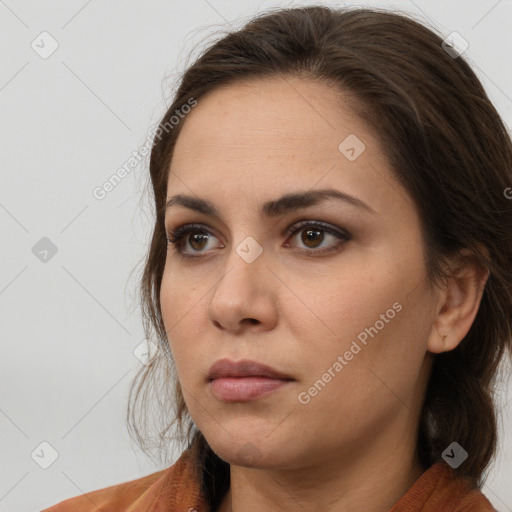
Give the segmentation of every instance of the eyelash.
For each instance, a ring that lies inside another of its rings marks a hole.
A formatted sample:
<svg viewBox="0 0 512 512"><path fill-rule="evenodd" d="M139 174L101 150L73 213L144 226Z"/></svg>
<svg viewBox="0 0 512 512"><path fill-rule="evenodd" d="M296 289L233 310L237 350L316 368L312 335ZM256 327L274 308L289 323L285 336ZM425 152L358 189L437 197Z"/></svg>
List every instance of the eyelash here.
<svg viewBox="0 0 512 512"><path fill-rule="evenodd" d="M338 238L339 242L329 249L320 250L312 249L299 249L300 252L308 254L317 253L323 254L327 252L331 252L339 247L352 238L351 234L344 230L339 229L335 229L329 225L320 222L312 221L303 221L288 228L286 235L289 237L293 236L307 227L320 231L324 231ZM168 244L172 244L174 250L184 258L190 260L202 258L204 253L200 253L196 256L188 254L183 251L183 238L190 233L197 233L211 235L213 234L199 224L185 224L167 232L166 237Z"/></svg>

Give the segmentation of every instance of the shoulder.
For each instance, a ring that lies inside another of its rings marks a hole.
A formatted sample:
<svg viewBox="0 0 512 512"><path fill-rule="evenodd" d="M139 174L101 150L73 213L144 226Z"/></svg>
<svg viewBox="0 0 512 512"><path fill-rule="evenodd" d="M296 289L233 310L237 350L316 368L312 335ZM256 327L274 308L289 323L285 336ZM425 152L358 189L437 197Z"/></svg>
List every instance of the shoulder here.
<svg viewBox="0 0 512 512"><path fill-rule="evenodd" d="M496 510L489 501L486 497L480 490L476 489L476 490L470 492L462 499L458 505L457 511L464 512L496 512Z"/></svg>
<svg viewBox="0 0 512 512"><path fill-rule="evenodd" d="M445 462L436 464L441 477L437 488L439 499L445 501L447 509L450 506L454 512L495 512L494 508L486 497L479 488L473 487L468 479L455 476L455 472Z"/></svg>
<svg viewBox="0 0 512 512"><path fill-rule="evenodd" d="M42 511L43 512L95 512L99 510L124 510L142 495L171 468L165 470L159 471L141 478L95 490L87 493L64 500L53 506Z"/></svg>
<svg viewBox="0 0 512 512"><path fill-rule="evenodd" d="M199 483L193 470L193 464L190 458L190 454L187 449L174 464L168 468L137 479L106 487L64 500L40 512L108 512L117 512L121 511L130 512L166 510L158 506L164 502L177 504L184 499L189 503L193 501L201 505L201 499L199 491Z"/></svg>
<svg viewBox="0 0 512 512"><path fill-rule="evenodd" d="M438 462L425 471L409 490L392 508L390 512L496 512L492 505L479 488L472 487L468 479L456 476L451 467L444 462Z"/></svg>

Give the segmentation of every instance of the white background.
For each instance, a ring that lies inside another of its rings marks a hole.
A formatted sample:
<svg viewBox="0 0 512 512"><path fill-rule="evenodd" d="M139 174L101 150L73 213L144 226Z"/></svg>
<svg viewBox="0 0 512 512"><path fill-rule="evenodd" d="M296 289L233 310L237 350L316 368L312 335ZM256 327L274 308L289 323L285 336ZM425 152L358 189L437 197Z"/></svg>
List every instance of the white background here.
<svg viewBox="0 0 512 512"><path fill-rule="evenodd" d="M92 194L145 143L170 101L173 81L195 44L217 31L238 27L253 14L269 7L303 5L309 2L229 0L152 1L102 0L44 1L0 0L0 150L0 227L2 237L0 275L0 511L31 512L88 491L130 480L164 469L149 462L130 442L125 424L128 387L140 364L132 352L144 339L135 292L149 234L148 206L143 194L148 162L144 161L101 201ZM508 126L512 127L512 0L404 0L400 2L329 2L325 4L391 7L410 12L446 33L457 31L469 42L467 56ZM498 511L512 511L512 397L510 386L501 386L501 449L483 490ZM45 440L57 450L58 458L48 469L42 469L30 455ZM58 42L58 48L49 58L42 59L30 45L45 30ZM44 264L32 252L33 246L45 236L57 247L57 253Z"/></svg>

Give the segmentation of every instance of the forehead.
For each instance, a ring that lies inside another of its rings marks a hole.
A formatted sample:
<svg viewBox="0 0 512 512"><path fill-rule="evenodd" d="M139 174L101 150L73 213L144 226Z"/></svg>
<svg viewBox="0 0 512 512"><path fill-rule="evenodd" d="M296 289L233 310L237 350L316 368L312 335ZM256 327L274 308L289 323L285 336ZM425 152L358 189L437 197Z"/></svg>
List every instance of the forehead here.
<svg viewBox="0 0 512 512"><path fill-rule="evenodd" d="M179 169L185 164L199 163L211 158L222 159L225 164L245 162L272 165L281 160L307 162L311 165L323 163L326 155L340 157L338 146L349 134L356 134L361 139L365 139L367 147L374 144L373 138L363 124L351 111L345 100L345 95L337 88L320 81L306 80L295 77L282 77L263 80L238 82L215 89L199 100L197 105L183 122L173 156L173 167Z"/></svg>

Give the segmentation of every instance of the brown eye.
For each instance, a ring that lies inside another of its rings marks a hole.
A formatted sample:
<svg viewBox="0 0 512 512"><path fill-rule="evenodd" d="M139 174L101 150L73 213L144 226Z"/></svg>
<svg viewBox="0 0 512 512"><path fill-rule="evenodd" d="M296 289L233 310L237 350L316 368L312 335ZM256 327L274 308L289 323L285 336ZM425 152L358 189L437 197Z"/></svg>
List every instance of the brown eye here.
<svg viewBox="0 0 512 512"><path fill-rule="evenodd" d="M195 250L199 250L203 249L207 242L209 237L205 234L201 233L195 234L197 233L193 233L189 235L189 241L191 245L191 247Z"/></svg>
<svg viewBox="0 0 512 512"><path fill-rule="evenodd" d="M177 252L181 254L185 257L198 257L187 252L186 251L187 243L192 249L192 253L197 252L198 256L206 251L203 250L207 245L210 238L216 238L207 230L201 227L190 225L186 225L178 228L174 231L170 231L167 235L167 241L175 246Z"/></svg>
<svg viewBox="0 0 512 512"><path fill-rule="evenodd" d="M323 248L320 250L316 250L322 247L323 242L330 237L336 242L326 248L327 251L334 249L340 245L351 239L351 235L347 232L343 230L339 230L329 226L316 222L307 221L301 224L293 226L289 230L293 237L300 233L300 241L309 251L306 252L325 252Z"/></svg>
<svg viewBox="0 0 512 512"><path fill-rule="evenodd" d="M301 241L309 248L317 248L320 243L324 240L324 235L322 230L316 229L308 229L302 231Z"/></svg>

